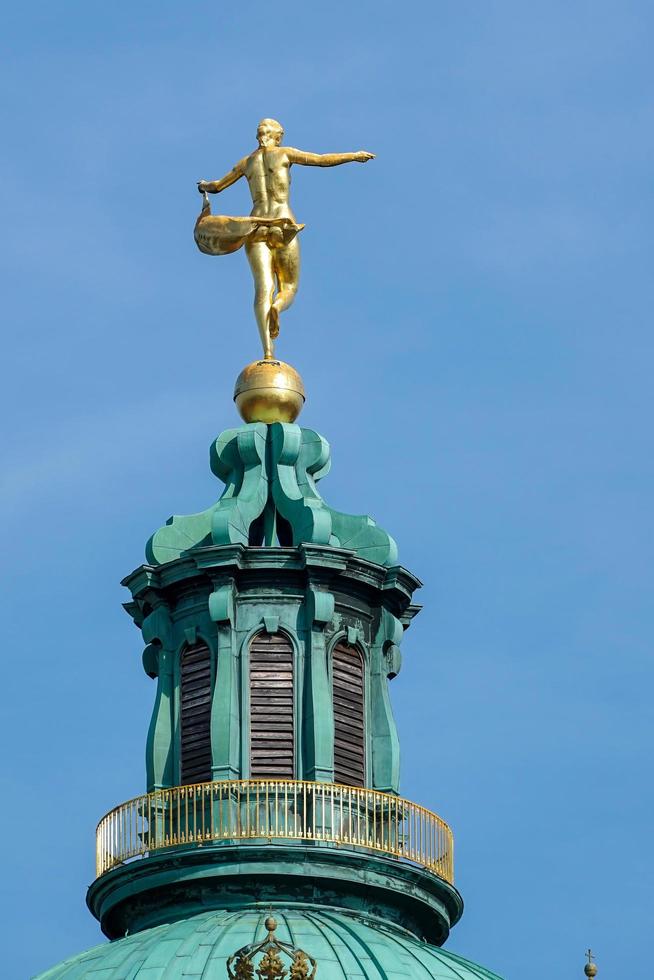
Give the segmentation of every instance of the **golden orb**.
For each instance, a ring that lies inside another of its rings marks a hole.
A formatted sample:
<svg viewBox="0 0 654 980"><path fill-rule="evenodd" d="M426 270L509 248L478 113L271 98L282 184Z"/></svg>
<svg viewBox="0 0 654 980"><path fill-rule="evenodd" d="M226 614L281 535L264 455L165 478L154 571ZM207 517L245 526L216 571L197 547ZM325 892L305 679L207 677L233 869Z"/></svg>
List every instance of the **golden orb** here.
<svg viewBox="0 0 654 980"><path fill-rule="evenodd" d="M596 964L592 963L588 963L584 968L584 972L589 979L595 977L598 971Z"/></svg>
<svg viewBox="0 0 654 980"><path fill-rule="evenodd" d="M271 916L266 918L264 925L270 934L275 931L277 927L277 922L275 918Z"/></svg>
<svg viewBox="0 0 654 980"><path fill-rule="evenodd" d="M246 423L257 422L294 422L300 413L305 400L304 386L299 373L290 365L275 359L263 359L247 365L241 372L236 381L234 393L234 400L241 416Z"/></svg>

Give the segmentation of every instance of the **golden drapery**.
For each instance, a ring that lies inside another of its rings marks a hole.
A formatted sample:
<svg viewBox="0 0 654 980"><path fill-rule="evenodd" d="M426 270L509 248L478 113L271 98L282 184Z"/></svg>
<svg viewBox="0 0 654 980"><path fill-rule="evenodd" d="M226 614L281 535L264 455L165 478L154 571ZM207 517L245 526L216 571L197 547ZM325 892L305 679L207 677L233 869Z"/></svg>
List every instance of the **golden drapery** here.
<svg viewBox="0 0 654 980"><path fill-rule="evenodd" d="M305 225L299 225L289 218L272 218L253 216L242 217L211 214L209 202L207 198L195 225L194 236L197 246L203 253L211 255L225 255L236 251L246 244L253 242L264 242L271 248L283 247L289 244Z"/></svg>

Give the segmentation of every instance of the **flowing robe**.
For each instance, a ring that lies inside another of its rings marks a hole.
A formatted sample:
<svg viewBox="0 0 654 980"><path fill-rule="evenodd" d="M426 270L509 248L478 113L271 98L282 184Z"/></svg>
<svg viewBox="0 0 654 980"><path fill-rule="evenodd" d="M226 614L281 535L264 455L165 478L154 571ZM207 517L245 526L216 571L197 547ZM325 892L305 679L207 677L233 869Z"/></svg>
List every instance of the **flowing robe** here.
<svg viewBox="0 0 654 980"><path fill-rule="evenodd" d="M254 216L240 217L211 214L209 202L205 195L205 203L195 225L194 236L197 246L203 253L211 255L225 255L236 251L246 244L254 242L264 242L271 248L279 248L288 245L305 225L299 225L289 218L270 218Z"/></svg>

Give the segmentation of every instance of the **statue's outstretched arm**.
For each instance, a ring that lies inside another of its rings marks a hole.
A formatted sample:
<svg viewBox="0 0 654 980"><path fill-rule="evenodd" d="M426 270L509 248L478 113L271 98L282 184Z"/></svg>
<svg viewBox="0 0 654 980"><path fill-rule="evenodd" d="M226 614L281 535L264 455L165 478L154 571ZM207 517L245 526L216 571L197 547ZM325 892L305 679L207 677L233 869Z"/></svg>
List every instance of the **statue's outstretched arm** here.
<svg viewBox="0 0 654 980"><path fill-rule="evenodd" d="M220 179L215 181L198 181L198 189L201 193L205 192L212 193L219 193L239 180L244 174L244 168L246 157L235 165L230 172Z"/></svg>
<svg viewBox="0 0 654 980"><path fill-rule="evenodd" d="M290 163L309 166L331 167L353 162L364 163L374 158L375 154L365 151L361 151L345 153L337 153L319 154L303 151L293 148L285 148Z"/></svg>

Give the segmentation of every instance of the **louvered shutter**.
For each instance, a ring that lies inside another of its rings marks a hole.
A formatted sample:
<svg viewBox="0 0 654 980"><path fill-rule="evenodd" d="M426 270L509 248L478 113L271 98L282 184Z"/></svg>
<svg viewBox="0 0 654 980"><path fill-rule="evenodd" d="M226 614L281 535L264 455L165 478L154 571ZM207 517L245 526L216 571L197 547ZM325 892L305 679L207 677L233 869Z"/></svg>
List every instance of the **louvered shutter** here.
<svg viewBox="0 0 654 980"><path fill-rule="evenodd" d="M180 776L181 785L211 780L211 744L210 729L211 707L211 666L210 651L206 645L198 644L185 650L182 655L181 662L180 702L181 753Z"/></svg>
<svg viewBox="0 0 654 980"><path fill-rule="evenodd" d="M281 634L268 634L262 633L253 638L250 649L250 775L254 778L294 778L294 698L293 651L290 641Z"/></svg>
<svg viewBox="0 0 654 980"><path fill-rule="evenodd" d="M364 688L364 668L361 653L355 648L339 642L333 650L333 703L334 725L334 777L336 782L356 786L363 786L365 778Z"/></svg>

